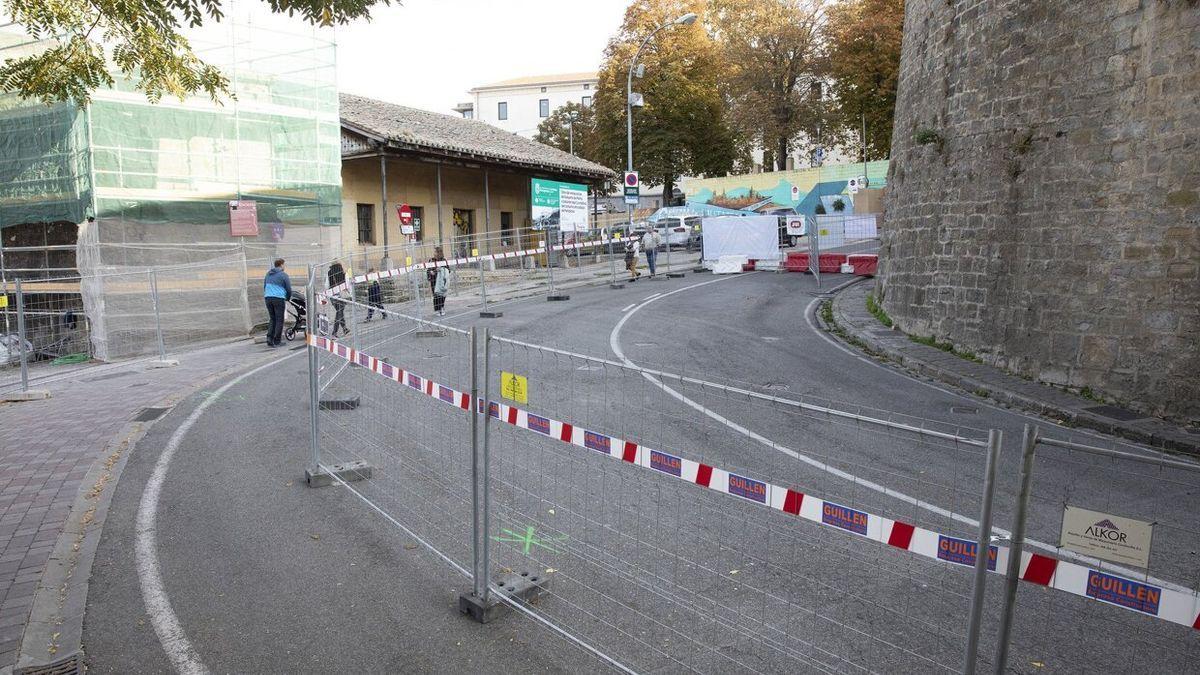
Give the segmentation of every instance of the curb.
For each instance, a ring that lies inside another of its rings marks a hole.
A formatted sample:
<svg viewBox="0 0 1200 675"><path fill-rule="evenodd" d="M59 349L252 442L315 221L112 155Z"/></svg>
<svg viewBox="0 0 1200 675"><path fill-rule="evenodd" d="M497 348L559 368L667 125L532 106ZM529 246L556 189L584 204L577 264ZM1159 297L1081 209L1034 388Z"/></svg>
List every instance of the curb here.
<svg viewBox="0 0 1200 675"><path fill-rule="evenodd" d="M852 316L845 308L850 299L838 290L831 301L835 327L827 326L818 311L818 319L826 331L845 343L868 352L872 356L893 362L913 372L945 383L975 395L982 396L1008 406L1037 414L1068 426L1084 428L1132 441L1165 451L1200 456L1200 435L1192 440L1186 432L1157 418L1142 418L1152 424L1162 426L1162 430L1149 430L1083 410L1098 403L1038 384L1057 396L1077 399L1078 405L1066 405L978 379L970 375L937 363L937 359L947 359L945 352L909 342L905 333L894 329L895 336L904 338L905 352L888 344L897 338L882 339L859 324L864 317ZM881 332L888 329L867 313L865 319ZM929 350L929 358L906 352ZM995 369L997 373L1012 377L1003 371ZM843 331L851 340L838 333Z"/></svg>
<svg viewBox="0 0 1200 675"><path fill-rule="evenodd" d="M149 422L129 421L106 446L102 454L88 470L39 582L25 627L13 672L36 672L73 663L82 670L82 634L91 570L102 535L104 523L122 471L131 453L150 428L160 420ZM173 408L209 384L245 367L242 362L206 377L164 397L155 406Z"/></svg>

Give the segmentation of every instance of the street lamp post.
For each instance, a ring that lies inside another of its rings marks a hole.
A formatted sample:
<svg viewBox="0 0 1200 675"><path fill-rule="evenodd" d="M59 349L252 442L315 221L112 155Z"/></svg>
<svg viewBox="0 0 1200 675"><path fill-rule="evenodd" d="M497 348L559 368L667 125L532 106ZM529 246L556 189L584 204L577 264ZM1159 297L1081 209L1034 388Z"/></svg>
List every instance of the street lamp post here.
<svg viewBox="0 0 1200 675"><path fill-rule="evenodd" d="M633 157L632 99L632 79L635 67L642 51L652 38L659 32L669 27L677 25L688 25L694 23L697 18L696 13L687 13L670 22L663 24L650 33L643 41L639 47L630 65L627 78L627 96L626 100L627 126L627 171L631 172L634 170ZM633 214L633 209L627 205L629 230L632 234Z"/></svg>
<svg viewBox="0 0 1200 675"><path fill-rule="evenodd" d="M574 155L573 142L573 123L578 119L578 114L574 112L570 112L567 116L569 133L569 154Z"/></svg>

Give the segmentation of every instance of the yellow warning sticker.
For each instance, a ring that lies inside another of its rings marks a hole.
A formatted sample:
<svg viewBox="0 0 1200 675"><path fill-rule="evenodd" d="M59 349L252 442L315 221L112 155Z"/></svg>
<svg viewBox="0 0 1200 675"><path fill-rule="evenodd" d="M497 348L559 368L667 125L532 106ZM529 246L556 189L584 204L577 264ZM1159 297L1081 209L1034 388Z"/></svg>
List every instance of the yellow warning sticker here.
<svg viewBox="0 0 1200 675"><path fill-rule="evenodd" d="M479 255L479 250L476 248L472 248L471 251L471 257L475 257Z"/></svg>
<svg viewBox="0 0 1200 675"><path fill-rule="evenodd" d="M406 256L405 259L405 266L411 266L412 264L412 260L413 260L411 256Z"/></svg>
<svg viewBox="0 0 1200 675"><path fill-rule="evenodd" d="M0 308L4 308L8 306L8 300L7 295L0 295Z"/></svg>
<svg viewBox="0 0 1200 675"><path fill-rule="evenodd" d="M503 371L501 372L501 395L505 398L523 404L528 404L528 385L526 377Z"/></svg>

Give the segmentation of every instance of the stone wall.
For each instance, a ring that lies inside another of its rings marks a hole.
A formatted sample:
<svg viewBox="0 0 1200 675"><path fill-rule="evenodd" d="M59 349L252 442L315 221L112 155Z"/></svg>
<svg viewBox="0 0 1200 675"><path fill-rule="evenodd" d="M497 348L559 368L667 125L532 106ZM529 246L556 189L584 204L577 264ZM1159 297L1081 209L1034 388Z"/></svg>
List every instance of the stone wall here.
<svg viewBox="0 0 1200 675"><path fill-rule="evenodd" d="M880 266L883 306L904 330L950 342L1004 368L1048 382L1083 389L1143 411L1183 421L1200 420L1200 4L1193 0L1108 0L1085 3L1074 0L908 0Z"/></svg>

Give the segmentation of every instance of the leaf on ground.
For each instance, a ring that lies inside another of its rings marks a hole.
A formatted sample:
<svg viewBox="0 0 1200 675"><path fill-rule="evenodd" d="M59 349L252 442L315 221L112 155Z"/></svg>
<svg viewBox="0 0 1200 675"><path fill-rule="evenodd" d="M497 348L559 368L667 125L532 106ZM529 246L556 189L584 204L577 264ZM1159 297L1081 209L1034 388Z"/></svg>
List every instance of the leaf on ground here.
<svg viewBox="0 0 1200 675"><path fill-rule="evenodd" d="M314 540L320 540L320 535L318 534L311 534L310 537Z"/></svg>
<svg viewBox="0 0 1200 675"><path fill-rule="evenodd" d="M404 549L407 550L413 550L417 548L417 544L413 543L408 543L404 544Z"/></svg>
<svg viewBox="0 0 1200 675"><path fill-rule="evenodd" d="M1031 661L1030 664L1036 668L1043 668L1045 665L1045 663L1040 661Z"/></svg>

